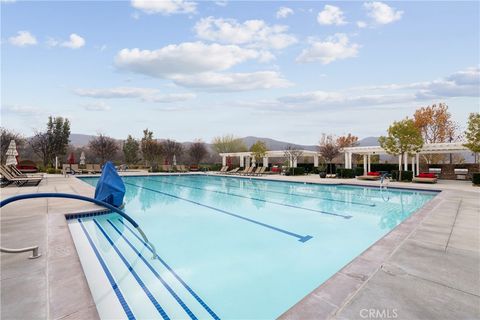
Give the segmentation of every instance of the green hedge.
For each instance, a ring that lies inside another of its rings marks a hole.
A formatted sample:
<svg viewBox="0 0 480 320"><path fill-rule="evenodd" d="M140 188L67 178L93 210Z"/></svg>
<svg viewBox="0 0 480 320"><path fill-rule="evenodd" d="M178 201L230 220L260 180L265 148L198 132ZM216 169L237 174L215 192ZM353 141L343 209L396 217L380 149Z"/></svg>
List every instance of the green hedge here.
<svg viewBox="0 0 480 320"><path fill-rule="evenodd" d="M336 168L336 177L339 178L355 178L356 170L357 169Z"/></svg>
<svg viewBox="0 0 480 320"><path fill-rule="evenodd" d="M362 176L364 174L364 170L363 167L356 167L355 169L354 167L355 176Z"/></svg>
<svg viewBox="0 0 480 320"><path fill-rule="evenodd" d="M375 164L371 164L371 171L376 172L385 171L391 173L393 172L391 171L398 171L398 164L377 163L376 163Z"/></svg>
<svg viewBox="0 0 480 320"><path fill-rule="evenodd" d="M473 173L472 176L472 181L474 185L479 186L480 186L480 173Z"/></svg>
<svg viewBox="0 0 480 320"><path fill-rule="evenodd" d="M411 182L413 178L413 171L402 171L402 180L400 181L407 182ZM399 176L399 172L398 170L394 170L391 172L392 178L393 180L398 181Z"/></svg>
<svg viewBox="0 0 480 320"><path fill-rule="evenodd" d="M305 173L305 169L302 167L299 167L295 168L289 168L285 173L285 175L289 176L291 175L295 176L296 175L304 175Z"/></svg>

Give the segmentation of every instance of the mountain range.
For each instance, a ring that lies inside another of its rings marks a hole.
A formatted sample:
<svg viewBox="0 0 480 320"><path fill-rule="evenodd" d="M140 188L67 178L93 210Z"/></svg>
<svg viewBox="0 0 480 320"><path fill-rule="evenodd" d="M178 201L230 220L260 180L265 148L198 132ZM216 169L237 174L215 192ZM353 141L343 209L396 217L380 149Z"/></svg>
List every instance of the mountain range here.
<svg viewBox="0 0 480 320"><path fill-rule="evenodd" d="M293 145L303 150L317 151L317 145L304 145L292 143L287 142L268 138L257 137L253 136L248 136L241 138L247 147L250 148L255 142L259 140L265 142L269 150L283 150L289 145ZM96 136L91 135L81 134L74 134L74 133L70 135L70 142L73 146L78 147L83 147L87 146L90 140ZM358 141L358 146L373 146L378 145L378 137L367 137ZM192 142L181 142L185 145L190 145ZM209 142L206 144L210 146Z"/></svg>

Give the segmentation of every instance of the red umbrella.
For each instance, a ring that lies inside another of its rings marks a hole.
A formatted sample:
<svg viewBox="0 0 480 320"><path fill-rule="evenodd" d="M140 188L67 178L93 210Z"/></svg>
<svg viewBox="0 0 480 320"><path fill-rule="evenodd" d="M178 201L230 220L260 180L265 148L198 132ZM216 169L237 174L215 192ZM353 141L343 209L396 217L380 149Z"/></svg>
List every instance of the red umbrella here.
<svg viewBox="0 0 480 320"><path fill-rule="evenodd" d="M231 168L232 164L232 158L229 156L227 156L226 161L227 166L230 168Z"/></svg>
<svg viewBox="0 0 480 320"><path fill-rule="evenodd" d="M73 152L71 153L70 154L67 160L70 165L75 163L75 157Z"/></svg>

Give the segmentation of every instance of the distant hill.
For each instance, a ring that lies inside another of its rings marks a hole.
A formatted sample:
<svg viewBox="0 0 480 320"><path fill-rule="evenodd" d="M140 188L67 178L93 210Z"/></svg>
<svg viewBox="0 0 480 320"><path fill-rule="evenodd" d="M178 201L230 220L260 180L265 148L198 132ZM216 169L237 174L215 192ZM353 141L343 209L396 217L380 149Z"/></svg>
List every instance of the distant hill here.
<svg viewBox="0 0 480 320"><path fill-rule="evenodd" d="M267 138L251 136L241 138L249 149L256 141L263 141L267 146L268 150L283 150L289 145L293 145L303 150L317 151L317 145L304 145L293 143ZM72 133L70 136L70 142L73 146L78 147L85 147L94 136L95 135L78 134ZM359 140L358 146L373 146L378 145L378 137L366 137L366 138ZM193 142L182 142L187 147ZM210 146L209 142L206 144Z"/></svg>

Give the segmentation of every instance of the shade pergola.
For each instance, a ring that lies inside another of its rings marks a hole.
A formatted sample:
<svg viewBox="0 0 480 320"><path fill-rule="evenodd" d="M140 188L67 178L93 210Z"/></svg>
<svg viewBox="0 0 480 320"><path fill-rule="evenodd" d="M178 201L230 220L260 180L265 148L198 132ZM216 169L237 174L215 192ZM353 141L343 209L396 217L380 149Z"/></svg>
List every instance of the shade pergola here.
<svg viewBox="0 0 480 320"><path fill-rule="evenodd" d="M240 167L250 166L251 164L253 165L260 159L255 159L254 153L250 152L235 152L231 153L222 153L218 154L222 157L222 166L227 166L227 158L233 158L238 157L239 159ZM278 150L276 151L267 151L263 159L263 166L268 168L269 158L285 158L285 150ZM302 152L301 157L313 157L314 161L314 166L317 167L318 165L319 156L318 152L307 150L299 150ZM297 167L297 159L289 159L289 167Z"/></svg>
<svg viewBox="0 0 480 320"><path fill-rule="evenodd" d="M468 148L464 146L462 142L457 142L455 143L440 143L424 144L421 150L413 155L411 159L412 168L414 168L417 175L420 173L420 161L419 156L422 154L447 154L452 153L469 152ZM352 155L355 154L363 155L364 173L370 171L371 161L371 155L377 155L388 154L381 146L367 146L363 147L349 147L342 150L345 155L345 167L352 169ZM407 170L408 166L408 155L405 153L402 160L402 155L398 155L399 166L399 170L401 170L403 161L404 170Z"/></svg>

